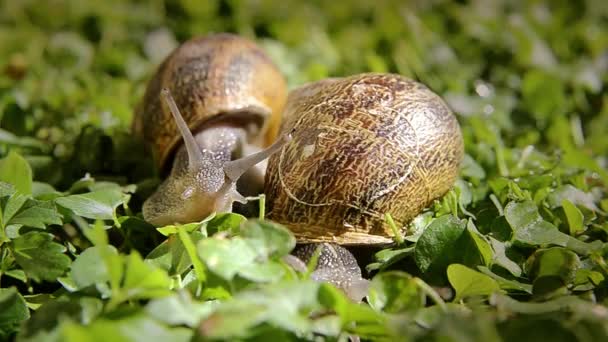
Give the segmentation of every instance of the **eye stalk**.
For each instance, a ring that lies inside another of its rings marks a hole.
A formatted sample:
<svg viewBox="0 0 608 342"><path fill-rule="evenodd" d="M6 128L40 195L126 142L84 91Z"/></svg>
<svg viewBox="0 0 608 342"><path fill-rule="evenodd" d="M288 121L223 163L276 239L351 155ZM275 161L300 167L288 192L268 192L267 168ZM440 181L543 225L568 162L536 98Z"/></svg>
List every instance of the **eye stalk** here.
<svg viewBox="0 0 608 342"><path fill-rule="evenodd" d="M204 157L202 152L179 110L168 88L163 88L161 91L161 96L163 101L169 108L170 112L172 115L179 131L184 141L188 156L188 165L189 169L193 169L198 165L202 164Z"/></svg>
<svg viewBox="0 0 608 342"><path fill-rule="evenodd" d="M284 145L292 140L292 136L290 132L289 134L283 135L269 147L261 151L236 160L227 162L224 166L224 171L228 179L234 182L236 182L242 174L255 165L270 157L274 153L281 149Z"/></svg>
<svg viewBox="0 0 608 342"><path fill-rule="evenodd" d="M291 139L291 134L286 134L282 136L268 148L236 160L230 161L217 160L214 156L214 152L230 156L231 151L203 151L184 120L168 88L162 88L161 93L162 103L167 106L184 141L183 148L187 157L177 156L170 174L151 197L146 200L143 207L144 219L157 226L179 223L185 223L201 220L214 212L228 212L232 210L232 203L236 201L246 203L245 198L236 190L236 182L245 172L279 150ZM204 130L197 133L197 137L207 134ZM177 154L185 154L180 149ZM226 126L226 130L233 129Z"/></svg>

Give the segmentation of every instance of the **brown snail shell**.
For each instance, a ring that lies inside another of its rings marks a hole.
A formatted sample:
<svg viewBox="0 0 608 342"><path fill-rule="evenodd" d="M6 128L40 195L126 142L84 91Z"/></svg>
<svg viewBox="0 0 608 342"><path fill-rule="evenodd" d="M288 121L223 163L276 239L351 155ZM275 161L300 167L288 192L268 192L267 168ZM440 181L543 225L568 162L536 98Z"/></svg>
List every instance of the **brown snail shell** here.
<svg viewBox="0 0 608 342"><path fill-rule="evenodd" d="M143 100L136 112L133 124L134 132L142 136L152 151L158 166L166 171L171 163L172 156L177 146L182 143L182 138L170 113L159 97L161 89L166 88L171 92L191 131L195 133L217 120L231 120L235 125L252 126L254 134L259 134L258 138L252 137L253 143L262 146L268 145L276 138L281 113L287 96L286 83L282 74L260 47L250 40L232 34L222 33L192 39L184 43L171 53L160 66L147 87Z"/></svg>
<svg viewBox="0 0 608 342"><path fill-rule="evenodd" d="M447 192L456 179L463 154L463 139L457 119L442 99L422 84L395 74L377 74L371 73L320 81L303 86L290 93L284 113L280 132L292 132L293 140L270 158L265 180L265 191L267 198L268 217L289 227L300 241L311 242L331 241L340 244L377 244L390 243L393 234L384 220L385 213L390 213L399 227L405 225L434 200Z"/></svg>

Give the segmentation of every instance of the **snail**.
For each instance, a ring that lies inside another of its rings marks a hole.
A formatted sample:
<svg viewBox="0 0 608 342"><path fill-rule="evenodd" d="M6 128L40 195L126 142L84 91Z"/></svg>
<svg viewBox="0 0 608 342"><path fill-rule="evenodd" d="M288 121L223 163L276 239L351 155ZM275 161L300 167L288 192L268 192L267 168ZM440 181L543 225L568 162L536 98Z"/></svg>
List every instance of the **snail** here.
<svg viewBox="0 0 608 342"><path fill-rule="evenodd" d="M142 210L145 220L158 226L199 221L214 212L231 211L233 202L246 202L244 198L236 188L237 181L247 172L249 177L246 183L261 190L263 185L264 167L254 169L254 165L263 161L289 139L289 135L284 135L270 146L263 150L276 136L280 115L286 100L286 84L283 76L263 51L251 41L232 34L216 34L190 40L182 44L165 59L148 85L142 102L136 110L132 128L135 134L140 135L151 149L161 173L168 174L155 193L144 202Z"/></svg>
<svg viewBox="0 0 608 342"><path fill-rule="evenodd" d="M269 158L265 184L267 217L288 227L296 236L299 242L324 242L323 246L332 246L328 242L341 245L391 244L393 232L384 219L386 213L390 213L398 227L403 227L433 201L447 192L456 180L464 151L462 134L457 119L442 99L422 84L395 74L368 73L344 78L329 79L305 85L290 92L282 119L281 132L293 132L292 140ZM360 271L345 266L349 262L338 262L345 271L340 278L332 275L331 281L349 289L352 279L360 279ZM310 258L312 248L308 248L302 258ZM336 255L343 255L335 247L331 247Z"/></svg>

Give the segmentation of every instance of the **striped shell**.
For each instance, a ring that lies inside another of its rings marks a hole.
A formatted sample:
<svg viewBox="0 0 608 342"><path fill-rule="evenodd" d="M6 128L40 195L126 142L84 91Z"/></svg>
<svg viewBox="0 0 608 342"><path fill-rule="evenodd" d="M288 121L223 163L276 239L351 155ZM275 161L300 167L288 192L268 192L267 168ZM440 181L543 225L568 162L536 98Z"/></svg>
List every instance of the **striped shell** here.
<svg viewBox="0 0 608 342"><path fill-rule="evenodd" d="M223 33L192 39L184 43L169 55L161 65L148 85L142 102L136 112L132 127L135 133L141 135L151 148L158 166L166 170L171 161L173 153L182 140L171 115L160 102L160 90L164 87L169 88L190 129L195 132L214 121L230 116L230 121L245 127L251 123L257 127L256 131L265 130L266 136L260 138L260 145L266 145L273 141L277 133L281 113L287 96L286 83L281 73L261 48L251 41L235 35Z"/></svg>
<svg viewBox="0 0 608 342"><path fill-rule="evenodd" d="M270 158L265 181L265 192L267 196L268 217L289 227L302 242L330 241L342 244L379 244L391 242L392 232L384 221L384 213L390 213L399 227L405 225L434 200L447 192L456 179L463 154L463 139L457 119L441 98L422 84L394 74L362 74L345 78L329 79L303 86L290 93L283 116L282 132L293 131L293 140Z"/></svg>

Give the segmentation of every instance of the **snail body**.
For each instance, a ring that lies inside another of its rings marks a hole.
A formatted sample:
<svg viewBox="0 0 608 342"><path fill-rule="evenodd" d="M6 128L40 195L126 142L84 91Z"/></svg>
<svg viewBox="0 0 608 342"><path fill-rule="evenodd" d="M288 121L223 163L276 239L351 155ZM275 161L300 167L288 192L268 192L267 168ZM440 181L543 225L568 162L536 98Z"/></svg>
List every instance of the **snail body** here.
<svg viewBox="0 0 608 342"><path fill-rule="evenodd" d="M133 127L134 133L140 135L150 148L162 174L168 175L155 193L144 202L143 211L144 219L156 225L164 225L197 221L216 211L230 211L233 201L244 202L244 198L236 189L236 183L243 174L248 172L250 185L262 189L264 168L253 169L254 165L263 161L282 144L286 141L285 137L266 149L261 149L274 139L286 97L286 85L282 74L261 49L249 40L230 34L216 34L187 41L170 54L160 66L148 85L142 102L136 111Z"/></svg>
<svg viewBox="0 0 608 342"><path fill-rule="evenodd" d="M290 227L300 242L332 242L340 244L384 244L392 242L392 232L384 220L384 214L390 213L399 227L405 225L434 200L447 192L455 181L464 151L462 135L456 118L441 98L422 84L394 74L377 74L371 73L342 78L330 79L305 85L291 92L283 116L281 132L294 132L292 141L269 159L265 185L269 218Z"/></svg>

